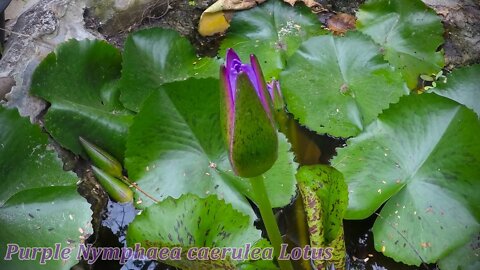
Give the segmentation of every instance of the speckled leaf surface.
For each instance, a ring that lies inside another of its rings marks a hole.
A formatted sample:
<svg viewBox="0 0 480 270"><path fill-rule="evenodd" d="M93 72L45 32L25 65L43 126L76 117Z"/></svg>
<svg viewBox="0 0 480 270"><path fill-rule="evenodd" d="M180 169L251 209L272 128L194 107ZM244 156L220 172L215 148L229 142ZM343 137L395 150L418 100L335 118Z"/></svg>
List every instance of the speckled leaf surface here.
<svg viewBox="0 0 480 270"><path fill-rule="evenodd" d="M336 269L345 269L345 264L346 252L344 239L343 224L343 219L348 203L348 197L347 186L342 174L335 169L325 165L313 165L311 166L304 166L299 169L296 176L299 188L307 216L307 221L309 229L309 235L311 247L323 248L330 247L334 248L333 253L333 257L329 261L319 260L313 261L317 268L327 267L333 263Z"/></svg>
<svg viewBox="0 0 480 270"><path fill-rule="evenodd" d="M125 110L118 100L119 92L116 82L120 76L121 62L120 52L113 46L103 41L95 40L70 40L60 45L55 51L51 53L39 64L32 77L31 94L41 97L52 104L44 118L45 122L45 127L52 137L64 147L77 154L85 154L78 138L82 136L94 144L99 145L120 160L124 157L126 134L133 117L129 111Z"/></svg>
<svg viewBox="0 0 480 270"><path fill-rule="evenodd" d="M223 141L220 125L220 93L218 80L212 79L190 79L185 81L167 84L151 95L135 119L130 131L127 145L126 168L131 179L137 182L140 187L158 199L162 200L169 196L177 198L183 194L192 193L202 197L214 194L232 204L234 208L253 217L253 211L243 194L253 198L249 181L234 176ZM271 169L265 175L266 188L273 207L280 207L288 204L295 193L295 176L296 164L293 160L293 154L289 152L290 146L283 135L279 135L279 157ZM141 194L137 194L143 201L142 205L147 206L153 202Z"/></svg>
<svg viewBox="0 0 480 270"><path fill-rule="evenodd" d="M312 38L302 44L298 50L288 61L287 67L280 75L281 84L288 110L304 125L318 133L325 133L339 137L348 137L358 135L366 125L373 121L382 110L388 108L389 104L397 102L399 97L409 92L401 77L387 62L383 60L378 47L366 36L360 33L348 33L345 37L322 36Z"/></svg>
<svg viewBox="0 0 480 270"><path fill-rule="evenodd" d="M78 194L76 185L77 179L74 173L63 171L61 161L53 150L48 148L48 136L42 133L39 127L31 124L28 119L21 118L16 110L0 108L0 179L2 186L0 193L0 239L1 253L0 268L5 270L28 269L39 269L39 255L36 260L26 261L18 261L18 254L14 254L11 260L5 260L6 251L8 243L13 243L23 247L54 247L57 242L64 248L68 247L72 248L72 256L66 261L59 260L47 262L41 269L68 269L76 263L76 254L81 235L78 228L83 228L84 234L93 232L90 225L91 215L90 206L85 199Z"/></svg>
<svg viewBox="0 0 480 270"><path fill-rule="evenodd" d="M121 95L120 99L126 108L138 112L141 106L151 93L165 83L184 80L191 77L202 78L211 77L218 78L218 74L219 63L216 59L208 58L198 58L194 48L189 41L174 30L158 28L152 28L138 31L130 35L125 42L123 57L123 65L122 74L120 82Z"/></svg>
<svg viewBox="0 0 480 270"><path fill-rule="evenodd" d="M410 88L416 88L418 75L436 73L444 66L443 52L437 50L439 46L443 43L443 27L439 16L431 9L420 0L411 0L407 1L399 0L370 0L361 5L357 15L357 29L362 32L368 35L378 44L382 47L386 59L399 70L401 71Z"/></svg>
<svg viewBox="0 0 480 270"><path fill-rule="evenodd" d="M187 255L189 248L198 247L244 247L248 244L254 246L256 242L261 240L261 232L255 228L249 217L237 211L229 204L213 195L203 198L191 194L182 196L178 199L169 198L157 204L152 205L142 211L129 226L127 234L127 245L132 246L139 242L143 247L182 247L182 260L168 260L167 263L183 269L236 269L235 265L240 262L229 258L225 260L188 260ZM199 257L201 253L191 252Z"/></svg>
<svg viewBox="0 0 480 270"><path fill-rule="evenodd" d="M471 240L464 245L456 249L445 257L438 261L439 269L446 270L452 269L455 270L475 270L480 269L480 232L473 236Z"/></svg>
<svg viewBox="0 0 480 270"><path fill-rule="evenodd" d="M477 193L480 188L480 172L476 166L480 161L480 123L475 113L462 105L435 94L424 94L405 97L386 111L360 135L347 141L348 147L338 150L338 154L332 161L332 165L343 173L349 186L349 206L345 217L351 219L363 219L374 213L381 205L385 203L373 227L375 247L386 255L404 263L418 265L423 261L434 262L446 255L454 249L470 240L472 234L480 230L480 198Z"/></svg>
<svg viewBox="0 0 480 270"><path fill-rule="evenodd" d="M226 37L222 42L220 55L224 55L227 48L233 48L239 55L242 59L247 59L250 54L254 53L260 61L265 78L268 80L272 77L278 78L279 72L285 67L287 58L294 53L303 41L313 36L327 33L327 31L322 29L320 23L314 14L306 7L302 5L296 5L293 9L290 5L279 0L270 0L255 8L235 13Z"/></svg>
<svg viewBox="0 0 480 270"><path fill-rule="evenodd" d="M452 71L447 77L446 83L441 82L437 82L437 87L432 90L437 94L444 96L463 104L467 107L473 109L480 117L480 64L459 68Z"/></svg>

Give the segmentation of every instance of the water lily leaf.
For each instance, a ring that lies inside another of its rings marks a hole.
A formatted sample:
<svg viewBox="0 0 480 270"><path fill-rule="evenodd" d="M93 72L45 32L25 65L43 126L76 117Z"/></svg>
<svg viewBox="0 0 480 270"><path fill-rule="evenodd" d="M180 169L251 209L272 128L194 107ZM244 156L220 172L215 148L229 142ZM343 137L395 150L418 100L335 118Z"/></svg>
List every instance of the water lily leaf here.
<svg viewBox="0 0 480 270"><path fill-rule="evenodd" d="M210 77L218 77L219 62L214 59L208 58L200 58L196 56L195 50L186 38L182 37L175 30L156 28L151 28L138 31L130 35L126 41L123 56L123 65L122 76L120 81L121 95L120 99L126 108L138 112L143 102L148 98L149 94L163 84L169 82L184 80L191 77L201 78Z"/></svg>
<svg viewBox="0 0 480 270"><path fill-rule="evenodd" d="M354 219L363 219L374 213L381 205L385 203L373 227L375 247L394 259L408 264L433 263L470 239L472 235L480 230L480 198L477 193L480 188L480 172L475 164L480 163L480 123L475 112L453 101L435 94L423 94L401 98L399 103L387 110L361 134L347 142L348 146L338 150L338 154L332 161L333 166L343 173L349 186L349 206L345 218Z"/></svg>
<svg viewBox="0 0 480 270"><path fill-rule="evenodd" d="M325 165L314 165L310 166L304 166L299 169L296 175L300 191L307 216L307 221L309 229L311 247L322 248L329 247L333 247L333 257L327 261L320 259L316 260L312 260L317 269L330 268L330 264L334 265L336 269L344 269L346 254L343 229L343 219L348 203L348 196L347 187L342 174L335 169Z"/></svg>
<svg viewBox="0 0 480 270"><path fill-rule="evenodd" d="M76 256L81 234L78 229L82 227L85 234L92 233L90 222L92 213L86 200L77 193L76 186L77 178L74 173L63 171L61 162L54 151L48 148L48 136L42 133L39 127L31 124L28 119L21 118L16 110L0 108L0 178L2 182L2 189L0 193L0 245L2 249L0 264L0 269L36 269L40 267L40 254L33 260L18 260L18 253L12 255L11 260L5 259L8 249L7 244L16 244L22 247L37 247L54 248L57 242L63 248L71 248L70 257L66 260L48 260L42 269L68 269L76 263Z"/></svg>
<svg viewBox="0 0 480 270"><path fill-rule="evenodd" d="M432 90L437 94L444 96L454 100L472 109L480 116L480 64L474 65L453 70L447 77L446 83L441 81L437 83L437 87Z"/></svg>
<svg viewBox="0 0 480 270"><path fill-rule="evenodd" d="M250 196L251 189L249 181L234 176L222 138L222 132L220 126L220 93L218 80L212 79L190 79L185 81L167 84L151 95L135 119L130 131L127 145L126 166L130 179L136 181L141 188L148 191L151 195L160 200L170 196L177 198L183 194L192 193L202 197L214 194L232 204L234 208L244 213L254 216L252 209L243 194ZM290 147L284 136L279 136L279 158L270 170L264 175L267 191L273 207L280 207L288 204L295 193L295 173L296 165L293 161L293 154L288 151ZM152 201L141 194L136 194L143 199L142 205L149 205Z"/></svg>
<svg viewBox="0 0 480 270"><path fill-rule="evenodd" d="M369 0L361 6L357 14L357 29L362 32L368 35L377 43L382 46L386 59L401 71L410 88L416 88L419 74L426 74L437 73L444 65L444 60L443 53L437 51L438 47L443 43L443 27L440 19L433 10L428 7L420 0L407 1L397 0Z"/></svg>
<svg viewBox="0 0 480 270"><path fill-rule="evenodd" d="M300 45L301 42L313 36L327 33L327 31L322 29L320 23L314 14L306 7L302 5L294 8L279 0L271 0L251 10L236 12L231 22L231 26L227 32L227 36L222 42L220 55L225 55L226 49L233 48L242 59L247 59L250 54L255 53L260 62L265 77L268 81L272 76L278 78L278 74L285 66L287 57L294 53Z"/></svg>
<svg viewBox="0 0 480 270"><path fill-rule="evenodd" d="M298 50L288 61L288 66L281 74L281 83L288 109L302 124L319 133L327 133L334 136L347 137L356 135L362 131L366 125L375 119L380 112L392 103L397 102L399 97L409 93L400 75L391 68L378 52L378 47L367 37L359 33L348 33L345 37L322 36L312 38L302 44Z"/></svg>
<svg viewBox="0 0 480 270"><path fill-rule="evenodd" d="M133 117L131 113L124 109L118 99L119 92L115 81L120 77L121 63L121 56L119 51L111 45L103 41L95 40L71 40L59 46L56 51L49 54L40 64L34 72L32 80L31 93L52 103L45 117L45 127L52 137L64 147L77 154L86 155L79 141L80 136L97 145L101 145L107 152L112 153L118 160L123 160L125 145L126 133Z"/></svg>
<svg viewBox="0 0 480 270"><path fill-rule="evenodd" d="M202 253L198 247L215 248L227 247L232 248L241 248L245 251L247 245L254 246L257 241L261 240L261 232L255 228L249 217L237 211L230 205L214 196L202 198L192 194L182 196L178 199L169 198L161 202L148 207L129 224L127 235L127 244L132 247L138 242L146 249L153 247L181 247L181 260L166 260L166 263L182 269L236 269L235 265L243 260L236 261L228 256L223 260L212 260L208 259L202 260ZM187 258L190 249L190 254L194 254L199 259Z"/></svg>
<svg viewBox="0 0 480 270"><path fill-rule="evenodd" d="M437 262L441 270L446 270L450 269L459 270L475 270L480 268L480 259L479 261L480 253L480 232L472 237L471 241L468 242L463 246L455 250L447 256Z"/></svg>

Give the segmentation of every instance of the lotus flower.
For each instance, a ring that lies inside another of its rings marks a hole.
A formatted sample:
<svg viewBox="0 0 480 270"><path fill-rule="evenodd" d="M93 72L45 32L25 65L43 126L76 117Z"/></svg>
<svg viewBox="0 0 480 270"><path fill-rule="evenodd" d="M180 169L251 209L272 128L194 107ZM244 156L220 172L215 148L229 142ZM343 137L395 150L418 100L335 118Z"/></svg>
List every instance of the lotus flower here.
<svg viewBox="0 0 480 270"><path fill-rule="evenodd" d="M221 110L222 114L221 121L224 132L224 139L229 152L229 158L235 173L239 176L251 178L260 175L270 169L277 158L278 139L274 122L272 103L263 76L258 60L254 55L250 55L250 64L242 63L239 57L233 50L229 49L226 56L226 63L220 69Z"/></svg>

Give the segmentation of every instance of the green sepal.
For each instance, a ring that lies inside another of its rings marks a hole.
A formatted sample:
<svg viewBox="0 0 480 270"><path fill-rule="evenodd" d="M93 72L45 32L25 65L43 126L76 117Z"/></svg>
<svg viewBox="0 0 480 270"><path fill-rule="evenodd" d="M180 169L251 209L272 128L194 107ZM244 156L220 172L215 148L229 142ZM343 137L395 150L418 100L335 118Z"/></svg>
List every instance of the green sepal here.
<svg viewBox="0 0 480 270"><path fill-rule="evenodd" d="M88 156L91 160L94 165L110 175L119 178L123 178L122 170L122 166L118 160L117 160L111 155L97 146L93 144L81 137L79 137L80 142L85 150Z"/></svg>
<svg viewBox="0 0 480 270"><path fill-rule="evenodd" d="M112 176L100 169L92 165L92 170L95 176L101 185L105 190L110 197L115 201L121 203L131 202L133 199L133 193L131 189L123 182L117 178Z"/></svg>

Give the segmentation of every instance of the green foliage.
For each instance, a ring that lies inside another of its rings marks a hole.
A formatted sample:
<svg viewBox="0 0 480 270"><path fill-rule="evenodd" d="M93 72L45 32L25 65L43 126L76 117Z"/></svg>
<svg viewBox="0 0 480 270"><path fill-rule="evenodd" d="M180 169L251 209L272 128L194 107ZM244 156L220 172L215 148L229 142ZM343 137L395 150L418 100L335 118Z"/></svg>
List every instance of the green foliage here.
<svg viewBox="0 0 480 270"><path fill-rule="evenodd" d="M480 268L480 262L479 258L480 254L480 232L472 236L471 240L462 246L456 249L447 256L438 261L439 268L445 270L453 269L454 270L476 270Z"/></svg>
<svg viewBox="0 0 480 270"><path fill-rule="evenodd" d="M367 37L359 33L351 33L343 37L324 36L314 37L304 42L297 52L288 61L288 65L282 73L280 78L288 109L302 124L319 133L327 133L334 136L347 137L356 135L362 131L366 125L373 121L382 110L388 107L390 103L397 102L399 97L408 93L400 75L383 60L376 45Z"/></svg>
<svg viewBox="0 0 480 270"><path fill-rule="evenodd" d="M361 219L368 217L383 206L373 228L376 249L398 261L418 265L422 262L438 262L444 269L475 269L480 215L479 182L480 147L479 64L452 71L445 83L430 74L439 74L444 62L442 52L437 50L443 41L443 30L439 17L419 0L368 0L358 11L357 31L341 36L326 35L316 17L304 6L291 7L281 1L270 0L256 8L236 13L226 36L221 45L220 56L231 46L244 59L253 52L258 57L266 78L279 77L288 111L303 125L316 132L349 139L347 148L341 149L331 163L340 172L325 166L303 167L297 175L300 190L306 203L310 227L317 226L310 238L318 244L344 249L341 221L347 201L342 172L349 188L346 218ZM219 61L211 58L200 59L186 38L171 30L154 28L138 31L127 38L123 55L114 47L102 41L68 41L46 57L38 67L32 79L31 93L52 103L44 118L46 131L65 148L86 157L78 138L83 137L124 162L130 178L161 203L155 204L142 193L136 192L144 211L131 225L127 235L128 242L157 246L240 246L246 243L269 246L252 224L256 216L247 198L256 201L250 182L234 175L221 137L218 75ZM76 193L75 175L63 172L57 157L47 149L47 137L15 112L1 108L0 113L0 173L4 186L0 193L1 239L26 245L48 246L54 241L78 245L78 229L87 227L91 213L85 200ZM274 208L286 206L295 194L295 173L297 165L286 138L280 134L278 159L265 176L266 190ZM181 261L170 263L190 270L200 267L254 269L276 269L271 261ZM406 96L411 88L415 88L419 77L431 84L433 93ZM31 267L25 263L2 261L2 270ZM73 259L64 265L54 261L48 264L51 269L66 268L74 263ZM37 235L34 240L23 235L24 231Z"/></svg>
<svg viewBox="0 0 480 270"><path fill-rule="evenodd" d="M429 263L437 261L455 248L469 240L472 235L480 229L480 199L477 195L480 188L480 172L475 164L480 164L480 123L475 113L454 101L432 94L424 94L404 97L398 104L393 105L387 110L360 135L349 140L346 148L338 150L338 154L332 161L333 166L343 173L349 185L349 206L345 218L354 219L367 218L385 203L373 228L376 250L384 250L385 254L408 264L418 265L424 261Z"/></svg>
<svg viewBox="0 0 480 270"><path fill-rule="evenodd" d="M197 57L194 49L186 38L182 37L175 31L167 29L155 28L138 31L132 34L126 39L123 56L123 63L122 76L120 82L121 95L120 99L126 108L138 112L141 106L151 93L165 83L184 80L191 77L200 78L213 77L218 78L218 73L219 63L214 59Z"/></svg>
<svg viewBox="0 0 480 270"><path fill-rule="evenodd" d="M253 9L237 12L234 16L226 36L221 45L221 50L219 55L223 56L228 48L233 48L239 55L243 59L247 59L250 54L254 53L260 61L265 78L268 80L272 77L278 78L280 71L285 68L286 64L287 58L294 53L303 41L313 36L324 34L327 32L321 28L321 25L315 15L305 6L298 6L294 9L286 3L280 0L271 0Z"/></svg>
<svg viewBox="0 0 480 270"><path fill-rule="evenodd" d="M344 240L343 225L343 219L348 203L348 193L346 184L343 175L333 168L325 165L313 165L311 166L304 166L299 169L296 175L300 192L306 209L307 221L310 233L310 239L311 247L334 247L333 258L328 261L313 261L318 270L334 263L335 269L344 269L346 253Z"/></svg>
<svg viewBox="0 0 480 270"><path fill-rule="evenodd" d="M480 118L480 64L470 66L457 69L447 76L446 82L441 82L437 83L437 87L433 90L436 94L444 96L456 101L475 111Z"/></svg>
<svg viewBox="0 0 480 270"><path fill-rule="evenodd" d="M77 177L71 172L62 171L62 162L57 158L56 153L49 149L47 135L42 133L39 127L30 124L28 119L21 118L16 110L0 108L0 177L2 184L0 195L0 245L5 252L8 243L14 243L24 247L49 247L54 248L55 243L60 243L63 248L70 246L73 250L69 260L49 260L42 269L68 269L76 263L76 254L80 239L79 228L83 228L84 233L92 233L90 224L91 214L89 203L77 193L76 187ZM35 260L19 261L18 254L12 256L13 260L3 260L4 252L0 264L0 269L35 269L39 267L40 255Z"/></svg>
<svg viewBox="0 0 480 270"><path fill-rule="evenodd" d="M261 232L254 227L249 217L237 211L229 204L222 200L217 199L215 195L202 198L192 194L182 196L178 199L169 198L157 204L147 207L129 226L127 236L127 243L131 246L139 242L144 248L155 247L178 247L182 249L181 260L166 260L167 263L183 269L236 269L235 265L242 262L231 259L229 255L226 260L202 260L201 257L196 260L187 259L188 249L197 247L217 247L244 248L248 244L252 246L261 239ZM191 252L198 256L202 253Z"/></svg>
<svg viewBox="0 0 480 270"><path fill-rule="evenodd" d="M251 188L247 180L234 176L228 159L227 152L224 145L220 126L219 83L216 79L191 79L184 81L167 84L150 96L137 116L131 128L127 143L126 166L130 179L133 179L145 190L159 200L169 196L177 198L183 194L192 193L202 197L214 194L232 204L234 208L253 217L253 211L243 194L250 196ZM279 149L279 158L270 171L265 174L265 181L271 202L274 207L280 207L288 204L295 193L295 172L296 166L293 160L293 156L289 151L289 145L285 138L281 135ZM144 198L142 194L136 194L143 199L142 205L151 205L151 200Z"/></svg>
<svg viewBox="0 0 480 270"><path fill-rule="evenodd" d="M86 155L79 141L80 136L97 145L101 145L107 152L111 153L121 161L124 156L126 134L131 123L133 117L129 111L124 109L118 99L119 93L116 82L120 76L121 62L121 55L116 48L103 41L82 40L84 41L71 40L57 47L55 52L50 53L40 64L34 72L32 80L31 93L48 101L51 105L45 117L45 127L51 136L64 147L77 154Z"/></svg>
<svg viewBox="0 0 480 270"><path fill-rule="evenodd" d="M361 6L357 14L357 29L362 32L370 36L381 47L386 59L401 72L407 83L410 88L416 88L419 75L426 74L437 73L444 65L443 52L437 52L438 47L443 43L443 28L440 19L433 10L428 7L420 0L411 0L407 1L399 0L369 0Z"/></svg>

